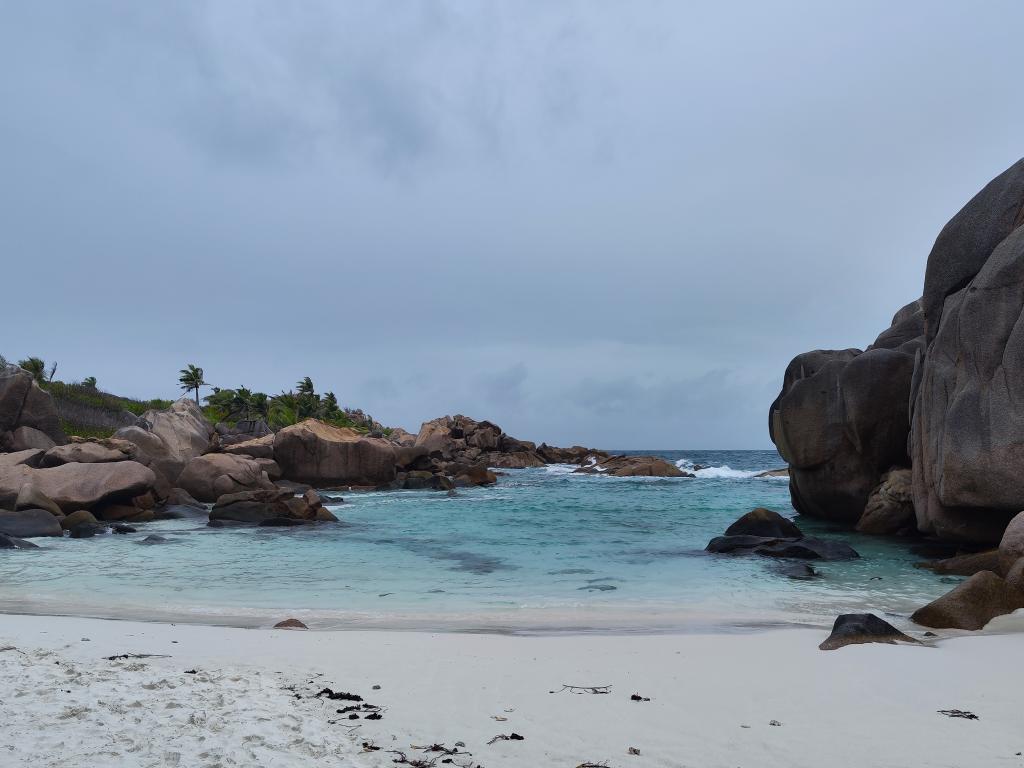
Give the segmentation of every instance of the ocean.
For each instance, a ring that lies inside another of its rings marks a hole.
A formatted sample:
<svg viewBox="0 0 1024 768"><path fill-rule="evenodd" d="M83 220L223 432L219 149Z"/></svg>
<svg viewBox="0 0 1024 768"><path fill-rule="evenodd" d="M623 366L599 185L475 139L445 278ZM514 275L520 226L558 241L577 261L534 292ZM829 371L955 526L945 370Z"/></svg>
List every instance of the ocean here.
<svg viewBox="0 0 1024 768"><path fill-rule="evenodd" d="M496 486L459 490L456 496L430 491L346 493L344 505L330 506L342 523L305 528L207 528L203 518L145 523L136 535L104 535L89 539L36 540L42 549L6 551L0 556L0 610L261 626L291 615L319 628L372 628L507 632L638 632L736 630L783 624L829 625L838 612L873 610L903 616L948 590L957 580L912 567L918 558L900 541L861 535L795 516L806 534L844 539L863 555L858 561L814 563L822 577L811 581L792 580L779 573L783 563L768 558L706 554L703 546L742 514L760 505L793 517L786 478L756 478L757 472L785 466L775 451L649 451L687 468L702 464L696 478L619 478L574 474L570 465L506 471ZM153 532L169 542L147 546L140 541Z"/></svg>

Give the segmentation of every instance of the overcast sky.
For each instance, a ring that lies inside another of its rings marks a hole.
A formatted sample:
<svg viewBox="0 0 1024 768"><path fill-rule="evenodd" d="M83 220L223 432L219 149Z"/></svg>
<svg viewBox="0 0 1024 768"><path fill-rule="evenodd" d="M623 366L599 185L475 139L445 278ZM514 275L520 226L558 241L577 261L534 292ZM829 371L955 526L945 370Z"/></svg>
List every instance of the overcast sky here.
<svg viewBox="0 0 1024 768"><path fill-rule="evenodd" d="M921 288L926 255L941 225L985 182L1024 154L1020 2L911 3L453 2L69 2L0 2L0 245L3 292L0 352L13 360L31 354L59 361L58 378L98 377L102 389L138 397L176 396L178 368L194 361L212 383L278 392L304 376L386 423L415 430L424 419L455 412L491 419L519 438L613 448L768 447L767 412L790 357L809 348L865 346Z"/></svg>

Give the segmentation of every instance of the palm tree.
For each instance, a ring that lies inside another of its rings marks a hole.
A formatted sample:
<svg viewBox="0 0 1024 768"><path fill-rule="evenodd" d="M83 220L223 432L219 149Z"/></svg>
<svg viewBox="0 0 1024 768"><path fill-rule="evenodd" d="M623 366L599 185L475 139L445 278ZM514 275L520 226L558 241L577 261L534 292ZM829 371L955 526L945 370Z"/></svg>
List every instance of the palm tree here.
<svg viewBox="0 0 1024 768"><path fill-rule="evenodd" d="M262 392L254 392L250 399L250 407L253 415L261 419L266 420L269 414L270 402L267 394Z"/></svg>
<svg viewBox="0 0 1024 768"><path fill-rule="evenodd" d="M18 365L32 375L35 381L39 384L45 383L46 377L46 367L45 363L41 358L35 357L29 357L29 358L19 361Z"/></svg>
<svg viewBox="0 0 1024 768"><path fill-rule="evenodd" d="M83 386L92 389L97 389L97 380L95 376L84 377L82 384Z"/></svg>
<svg viewBox="0 0 1024 768"><path fill-rule="evenodd" d="M297 391L301 395L311 395L315 393L314 385L310 377L306 376L296 384Z"/></svg>
<svg viewBox="0 0 1024 768"><path fill-rule="evenodd" d="M188 364L186 368L180 370L180 375L179 380L182 391L195 391L195 401L198 406L199 403L199 389L203 386L208 386L204 379L204 373L203 369L192 364Z"/></svg>

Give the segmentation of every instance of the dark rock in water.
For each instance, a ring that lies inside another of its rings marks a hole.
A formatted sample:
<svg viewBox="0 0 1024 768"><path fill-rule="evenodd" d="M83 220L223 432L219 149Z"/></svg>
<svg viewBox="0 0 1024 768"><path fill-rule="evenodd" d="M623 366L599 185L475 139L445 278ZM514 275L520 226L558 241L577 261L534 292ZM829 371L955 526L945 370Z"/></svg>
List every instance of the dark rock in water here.
<svg viewBox="0 0 1024 768"><path fill-rule="evenodd" d="M249 525L249 523L233 520L226 520L212 519L207 523L207 527L216 528L243 527Z"/></svg>
<svg viewBox="0 0 1024 768"><path fill-rule="evenodd" d="M292 513L290 508L286 502L295 498L290 492L278 490L256 490L224 495L218 498L210 512L210 520L234 520L239 522L256 523L269 519L290 517Z"/></svg>
<svg viewBox="0 0 1024 768"><path fill-rule="evenodd" d="M196 507L189 505L183 505L179 504L173 505L168 504L161 509L155 511L154 518L158 520L185 519L201 517L207 515L207 508L204 506Z"/></svg>
<svg viewBox="0 0 1024 768"><path fill-rule="evenodd" d="M320 497L321 503L324 505L339 505L345 503L344 497L338 496L333 496L325 494L321 494Z"/></svg>
<svg viewBox="0 0 1024 768"><path fill-rule="evenodd" d="M866 613L862 614L842 614L836 619L830 636L818 646L822 650L834 650L850 644L877 643L895 644L897 642L918 643L917 640L901 632L884 620L873 614Z"/></svg>
<svg viewBox="0 0 1024 768"><path fill-rule="evenodd" d="M796 580L811 580L819 577L820 575L813 567L807 564L801 563L800 564L788 565L780 569L780 573L788 578Z"/></svg>
<svg viewBox="0 0 1024 768"><path fill-rule="evenodd" d="M145 538L138 542L139 544L150 545L169 543L171 543L170 540L158 535L153 534L145 537Z"/></svg>
<svg viewBox="0 0 1024 768"><path fill-rule="evenodd" d="M97 523L81 523L69 529L69 534L70 538L89 538L105 532L106 527Z"/></svg>
<svg viewBox="0 0 1024 768"><path fill-rule="evenodd" d="M754 549L754 554L771 557L807 559L839 560L856 559L861 556L854 549L845 543L813 538L805 538L798 541L790 542L779 540L773 543L761 545Z"/></svg>
<svg viewBox="0 0 1024 768"><path fill-rule="evenodd" d="M281 629L300 629L305 630L309 628L302 622L294 618L290 618L274 624L274 628Z"/></svg>
<svg viewBox="0 0 1024 768"><path fill-rule="evenodd" d="M262 520L258 524L259 526L268 527L291 527L304 525L308 524L306 520L288 517L274 517Z"/></svg>
<svg viewBox="0 0 1024 768"><path fill-rule="evenodd" d="M914 622L932 628L947 628L971 630L980 630L995 617L1007 614L1024 607L1024 592L1008 584L998 575L990 571L982 571L972 576L951 591L915 612L911 617Z"/></svg>
<svg viewBox="0 0 1024 768"><path fill-rule="evenodd" d="M951 558L935 561L915 563L915 567L932 571L942 575L950 575L971 576L981 571L992 571L997 572L999 568L999 549L993 549L987 551L957 556Z"/></svg>
<svg viewBox="0 0 1024 768"><path fill-rule="evenodd" d="M791 521L776 512L763 508L756 508L741 517L727 528L725 535L730 536L746 535L751 536L794 539L799 539L803 537L802 531Z"/></svg>
<svg viewBox="0 0 1024 768"><path fill-rule="evenodd" d="M613 585L605 584L592 584L577 588L581 591L587 590L592 591L613 591L617 589L617 587Z"/></svg>
<svg viewBox="0 0 1024 768"><path fill-rule="evenodd" d="M8 536L5 534L0 534L0 549L26 549L39 548L36 544L19 538Z"/></svg>
<svg viewBox="0 0 1024 768"><path fill-rule="evenodd" d="M129 525L118 524L113 526L113 532L116 534L123 534L136 533L137 529Z"/></svg>
<svg viewBox="0 0 1024 768"><path fill-rule="evenodd" d="M704 549L709 552L721 554L739 551L746 553L758 547L783 542L798 541L794 539L780 539L776 537L745 535L735 535L733 536L719 536L712 539Z"/></svg>
<svg viewBox="0 0 1024 768"><path fill-rule="evenodd" d="M0 533L17 538L26 538L56 536L63 536L63 530L57 518L49 511L42 509L25 509L18 511L0 510Z"/></svg>

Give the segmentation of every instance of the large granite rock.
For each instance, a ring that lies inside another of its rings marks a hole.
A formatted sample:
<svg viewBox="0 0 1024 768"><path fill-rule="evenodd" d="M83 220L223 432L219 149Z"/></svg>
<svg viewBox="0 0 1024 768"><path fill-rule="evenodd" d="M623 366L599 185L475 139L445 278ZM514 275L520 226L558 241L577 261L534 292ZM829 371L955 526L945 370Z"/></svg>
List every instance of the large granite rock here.
<svg viewBox="0 0 1024 768"><path fill-rule="evenodd" d="M151 490L157 478L151 469L133 461L122 461L113 463L85 464L74 463L53 467L35 469L22 464L6 468L0 467L0 504L7 498L16 498L25 484L30 483L41 493L53 501L65 513L81 509L91 509L103 502L137 497Z"/></svg>
<svg viewBox="0 0 1024 768"><path fill-rule="evenodd" d="M146 411L135 426L120 428L114 436L135 443L139 450L138 458L156 471L172 485L181 485L176 482L186 466L192 459L201 455L209 448L213 429L196 403L188 397L183 397L172 404L169 409Z"/></svg>
<svg viewBox="0 0 1024 768"><path fill-rule="evenodd" d="M126 440L113 438L96 440L85 440L73 438L71 442L65 445L50 448L42 458L41 465L45 467L57 466L70 463L101 463L131 460L135 459L138 450L134 443Z"/></svg>
<svg viewBox="0 0 1024 768"><path fill-rule="evenodd" d="M0 436L10 433L14 433L19 427L27 427L40 432L48 437L56 444L63 444L67 439L61 427L56 407L50 394L41 389L28 372L15 365L9 365L0 369Z"/></svg>
<svg viewBox="0 0 1024 768"><path fill-rule="evenodd" d="M990 571L982 571L972 576L951 591L915 612L911 617L914 622L932 628L949 628L969 630L979 630L995 617L1010 613L1024 607L1024 593L1009 584L1001 577Z"/></svg>
<svg viewBox="0 0 1024 768"><path fill-rule="evenodd" d="M216 501L210 513L210 521L223 520L259 524L266 520L291 517L292 513L287 502L295 497L289 492L275 489L267 490L247 491L222 495Z"/></svg>
<svg viewBox="0 0 1024 768"><path fill-rule="evenodd" d="M55 441L47 434L33 427L21 426L11 432L9 437L0 448L14 452L33 449L48 450L56 445Z"/></svg>
<svg viewBox="0 0 1024 768"><path fill-rule="evenodd" d="M335 427L313 419L279 430L274 439L274 457L280 467L284 477L291 481L305 483L316 486L353 485L378 485L390 483L396 479L396 458L395 447L385 439L366 437L351 429Z"/></svg>
<svg viewBox="0 0 1024 768"><path fill-rule="evenodd" d="M1024 324L1018 323L1024 310L1024 230L1017 230L997 247L983 269L968 286L947 297L935 337L923 363L915 407L913 443L914 457L914 487L919 529L945 539L983 543L996 541L1012 516L1024 505L1024 446L1020 435L1024 424L1024 403L1019 402L1018 392L1024 383Z"/></svg>
<svg viewBox="0 0 1024 768"><path fill-rule="evenodd" d="M872 491L879 485L883 473L893 466L908 465L909 403L915 356L923 330L923 318L916 302L900 310L894 318L892 327L864 352L855 349L814 351L798 355L787 368L781 393L771 407L769 424L770 436L790 466L790 490L794 508L806 515L854 524L860 519Z"/></svg>
<svg viewBox="0 0 1024 768"><path fill-rule="evenodd" d="M233 443L222 447L222 452L230 454L248 456L252 458L273 459L274 453L274 444L275 436L272 434Z"/></svg>
<svg viewBox="0 0 1024 768"><path fill-rule="evenodd" d="M28 538L54 536L63 536L63 530L58 519L47 510L33 509L18 511L0 510L0 534L16 538Z"/></svg>
<svg viewBox="0 0 1024 768"><path fill-rule="evenodd" d="M252 490L275 490L275 487L257 460L244 456L219 453L199 456L189 461L177 480L178 486L200 502L216 502L221 496Z"/></svg>

